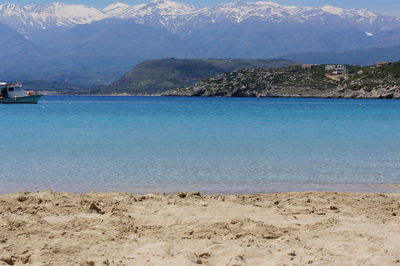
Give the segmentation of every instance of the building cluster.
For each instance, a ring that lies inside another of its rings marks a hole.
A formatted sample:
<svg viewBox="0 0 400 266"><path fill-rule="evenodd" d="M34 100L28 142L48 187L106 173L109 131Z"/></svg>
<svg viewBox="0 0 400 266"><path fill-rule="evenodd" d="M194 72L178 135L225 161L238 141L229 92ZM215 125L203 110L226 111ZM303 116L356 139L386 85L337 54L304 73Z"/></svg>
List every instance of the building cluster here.
<svg viewBox="0 0 400 266"><path fill-rule="evenodd" d="M326 64L325 69L328 74L335 75L347 75L348 73L347 67L345 65L341 64L334 64L336 65L330 64L332 65L327 65ZM302 67L304 69L311 69L316 65L310 64L303 64Z"/></svg>
<svg viewBox="0 0 400 266"><path fill-rule="evenodd" d="M325 70L327 75L338 75L336 76L344 75L348 75L348 73L349 73L347 68L346 65L340 64L329 64L325 66ZM393 64L390 62L379 62L375 64L376 69L377 68ZM318 65L310 64L303 64L302 67L303 69L307 69L307 70L311 69L315 66L317 66ZM361 74L364 72L361 69L359 72L356 73Z"/></svg>

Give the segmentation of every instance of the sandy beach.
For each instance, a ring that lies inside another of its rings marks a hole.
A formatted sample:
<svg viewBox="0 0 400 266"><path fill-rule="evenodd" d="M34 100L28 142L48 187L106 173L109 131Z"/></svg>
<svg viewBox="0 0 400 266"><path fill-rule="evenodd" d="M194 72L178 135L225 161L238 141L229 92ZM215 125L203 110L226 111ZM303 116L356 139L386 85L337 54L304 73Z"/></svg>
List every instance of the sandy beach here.
<svg viewBox="0 0 400 266"><path fill-rule="evenodd" d="M328 192L234 195L203 195L196 193L134 195L126 193L96 193L78 194L44 191L40 192L22 192L0 195L0 265L26 264L39 265L266 265L400 265L400 194L365 194Z"/></svg>

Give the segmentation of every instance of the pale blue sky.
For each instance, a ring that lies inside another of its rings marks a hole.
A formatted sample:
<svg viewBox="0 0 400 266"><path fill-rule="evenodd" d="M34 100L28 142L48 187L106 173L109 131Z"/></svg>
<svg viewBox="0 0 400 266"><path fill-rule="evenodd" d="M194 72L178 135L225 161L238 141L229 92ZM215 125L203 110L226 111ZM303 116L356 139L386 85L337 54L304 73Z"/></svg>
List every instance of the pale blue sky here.
<svg viewBox="0 0 400 266"><path fill-rule="evenodd" d="M298 5L313 6L334 5L339 6L345 8L355 8L359 9L364 8L369 9L376 12L398 16L400 17L400 0L277 0L273 2L275 2L286 5ZM124 2L128 4L136 4L146 2L145 0L75 0L22 0L8 1L0 0L0 3L12 2L20 4L45 3L54 2L56 1L68 3L78 3L96 6L97 8L102 8L111 3L118 1ZM175 1L187 2L193 4L197 6L214 5L226 2L230 2L230 0L177 0Z"/></svg>

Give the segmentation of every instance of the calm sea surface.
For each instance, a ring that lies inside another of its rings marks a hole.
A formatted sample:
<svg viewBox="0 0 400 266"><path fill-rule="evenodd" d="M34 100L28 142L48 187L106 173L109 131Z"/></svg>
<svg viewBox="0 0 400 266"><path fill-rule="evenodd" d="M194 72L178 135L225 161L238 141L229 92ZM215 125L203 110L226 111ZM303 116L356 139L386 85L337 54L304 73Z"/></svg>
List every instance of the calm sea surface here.
<svg viewBox="0 0 400 266"><path fill-rule="evenodd" d="M300 99L212 98L116 97L45 96L38 105L0 105L0 194L22 190L37 190L50 189L75 192L98 191L122 191L144 193L153 191L254 192L263 192L305 190L373 190L377 188L376 184L387 184L400 183L400 101L392 100Z"/></svg>

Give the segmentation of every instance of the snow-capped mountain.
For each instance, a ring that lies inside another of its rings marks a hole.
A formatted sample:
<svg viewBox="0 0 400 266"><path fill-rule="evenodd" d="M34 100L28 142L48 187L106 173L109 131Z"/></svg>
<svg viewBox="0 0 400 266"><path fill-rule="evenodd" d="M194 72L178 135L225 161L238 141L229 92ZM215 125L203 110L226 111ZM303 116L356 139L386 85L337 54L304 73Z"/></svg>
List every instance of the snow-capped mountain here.
<svg viewBox="0 0 400 266"><path fill-rule="evenodd" d="M122 13L127 9L131 7L127 4L121 2L117 2L112 4L111 4L105 8L104 7L103 12L107 14L110 17L117 17L117 16Z"/></svg>
<svg viewBox="0 0 400 266"><path fill-rule="evenodd" d="M188 17L190 15L196 14L200 9L190 4L180 3L168 0L153 0L147 3L131 6L125 4L120 2L110 5L102 10L107 14L111 13L114 17L121 18L135 18L151 16L157 15L169 17L173 17L172 18L180 16ZM111 12L116 9L120 12Z"/></svg>
<svg viewBox="0 0 400 266"><path fill-rule="evenodd" d="M79 5L73 5L61 3L54 3L45 5L40 4L21 6L9 3L0 5L0 21L12 27L23 34L33 30L42 29L47 29L53 27L63 27L72 26L78 24L85 24L104 19L106 16L103 12L91 6Z"/></svg>
<svg viewBox="0 0 400 266"><path fill-rule="evenodd" d="M200 8L184 3L180 3L169 0L153 0L146 3L131 6L121 2L117 2L108 6L102 10L89 6L58 3L20 6L15 4L0 4L0 21L12 27L20 32L27 33L32 30L45 29L52 27L66 27L78 24L86 24L108 18L125 19L131 19L138 23L161 26L172 32L177 32L182 28L190 31L193 26L209 23L230 22L241 23L247 20L257 20L269 23L310 23L329 24L333 27L340 25L350 25L357 28L361 28L368 33L377 30L386 30L398 27L400 23L400 19L382 15L366 10L345 9L328 5L320 8L296 6L286 6L271 2L247 2L239 1L208 7Z"/></svg>
<svg viewBox="0 0 400 266"><path fill-rule="evenodd" d="M338 27L332 23L338 24L357 26L366 30L371 29L391 29L399 26L400 19L382 15L363 9L359 10L353 9L345 9L327 5L320 8L297 6L286 6L271 2L248 2L240 1L228 3L210 7L200 8L190 5L167 0L154 0L144 4L130 6L120 3L113 4L102 10L110 17L128 19L132 19L138 23L147 23L166 27L169 31L174 32L178 31L180 27L188 28L206 23L231 22L240 23L250 19L263 21L269 23L314 23L331 24L332 27Z"/></svg>
<svg viewBox="0 0 400 266"><path fill-rule="evenodd" d="M371 24L378 19L378 15L372 12L365 10L348 10L332 6L325 6L321 8L317 8L297 6L285 6L272 2L243 2L239 1L202 9L199 13L205 17L215 20L228 19L239 23L251 18L256 18L265 21L278 23L281 22L292 22L303 23L312 20L324 21L324 17L329 16L336 16L339 18L349 20L349 22L362 22L367 21Z"/></svg>
<svg viewBox="0 0 400 266"><path fill-rule="evenodd" d="M145 24L158 25L166 28L171 32L176 32L181 27L198 14L201 9L195 7L195 6L183 3L180 3L168 0L153 0L148 3L125 7L123 3L119 3L113 4L103 9L103 12L107 14L110 17L122 19L131 19L138 23Z"/></svg>

